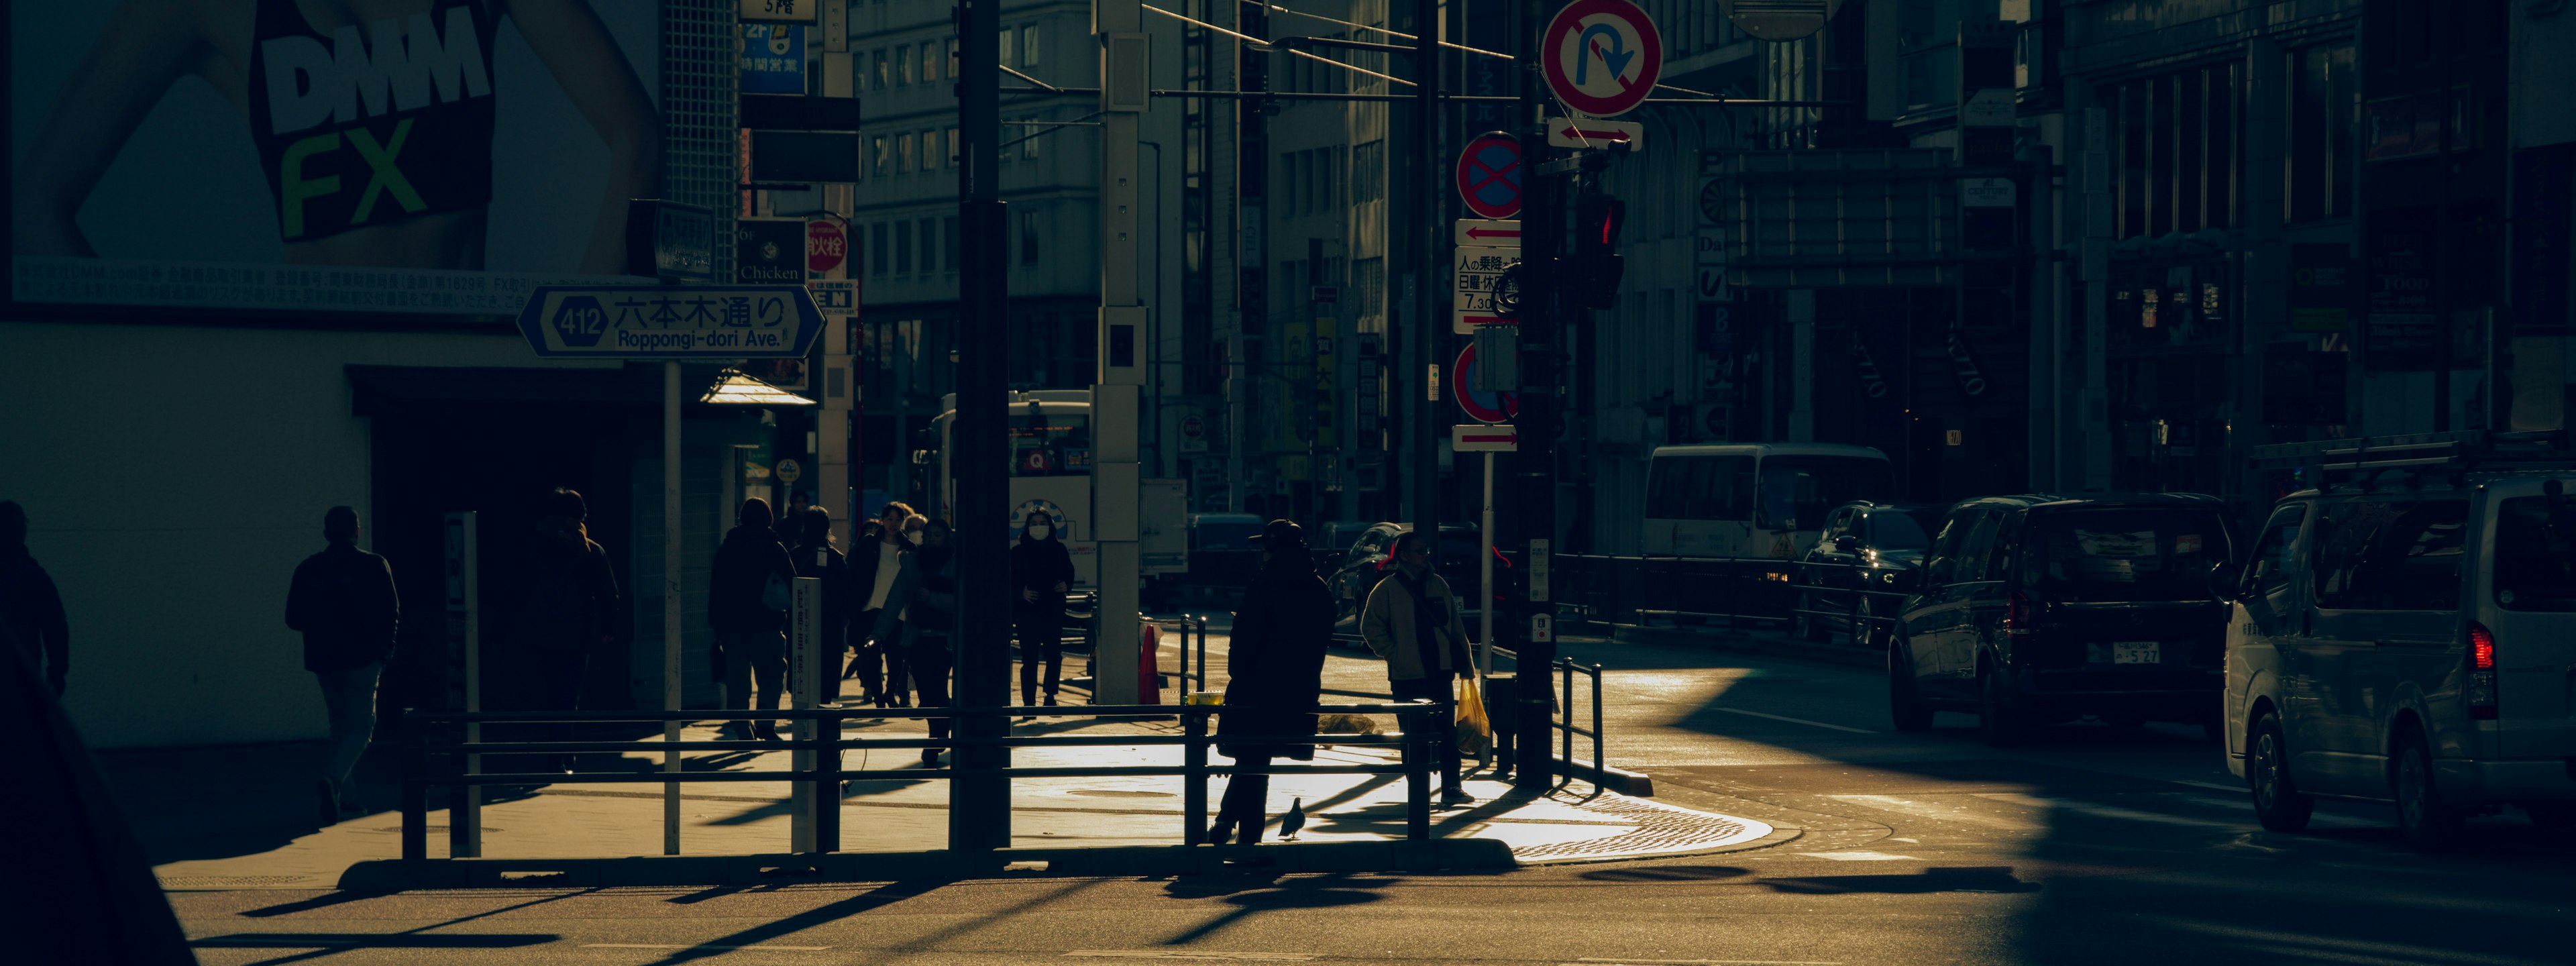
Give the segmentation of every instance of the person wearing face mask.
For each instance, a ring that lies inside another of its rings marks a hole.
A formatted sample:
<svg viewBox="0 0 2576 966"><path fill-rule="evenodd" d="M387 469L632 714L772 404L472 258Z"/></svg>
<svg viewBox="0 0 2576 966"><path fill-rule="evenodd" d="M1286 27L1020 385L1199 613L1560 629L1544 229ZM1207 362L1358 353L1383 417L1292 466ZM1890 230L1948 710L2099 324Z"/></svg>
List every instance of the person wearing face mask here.
<svg viewBox="0 0 2576 966"><path fill-rule="evenodd" d="M1076 575L1068 550L1056 536L1053 519L1043 511L1028 513L1020 539L1011 554L1014 593L1014 617L1021 653L1020 680L1024 706L1038 704L1040 662L1044 663L1044 704L1055 706L1062 666L1062 634L1066 596Z"/></svg>
<svg viewBox="0 0 2576 966"><path fill-rule="evenodd" d="M948 706L948 680L953 661L957 606L953 548L947 523L916 516L907 521L908 528L919 536L918 549L901 553L898 575L886 606L879 614L873 636L906 652L906 664L921 707ZM928 736L934 740L946 738L951 726L947 719L927 719ZM921 756L925 766L938 766L941 749L925 748Z"/></svg>

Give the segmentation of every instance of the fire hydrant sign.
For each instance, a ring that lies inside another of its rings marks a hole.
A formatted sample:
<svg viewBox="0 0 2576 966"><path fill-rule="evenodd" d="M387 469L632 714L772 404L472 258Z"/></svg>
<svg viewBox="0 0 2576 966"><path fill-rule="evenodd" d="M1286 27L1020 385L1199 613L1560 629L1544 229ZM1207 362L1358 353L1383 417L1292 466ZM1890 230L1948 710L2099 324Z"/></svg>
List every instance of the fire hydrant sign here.
<svg viewBox="0 0 2576 966"><path fill-rule="evenodd" d="M1543 73L1552 93L1569 109L1593 117L1612 117L1629 112L1645 102L1660 78L1664 53L1657 30L1646 13L1627 0L1575 0L1560 10L1550 23L1540 43Z"/></svg>
<svg viewBox="0 0 2576 966"><path fill-rule="evenodd" d="M822 313L803 286L643 286L541 287L533 290L517 322L538 356L612 359L755 358L797 358L806 355L823 327Z"/></svg>

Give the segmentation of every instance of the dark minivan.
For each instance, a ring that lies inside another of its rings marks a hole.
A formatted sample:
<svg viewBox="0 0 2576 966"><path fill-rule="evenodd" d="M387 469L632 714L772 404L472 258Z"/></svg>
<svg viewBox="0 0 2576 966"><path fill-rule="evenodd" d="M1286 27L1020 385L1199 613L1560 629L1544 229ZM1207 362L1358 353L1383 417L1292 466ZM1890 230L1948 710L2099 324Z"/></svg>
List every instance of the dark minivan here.
<svg viewBox="0 0 2576 966"><path fill-rule="evenodd" d="M2208 589L2212 566L2233 560L2234 542L2224 506L2213 496L2169 493L2072 497L2039 494L1971 499L1951 506L1934 537L1917 586L1897 614L1888 655L1891 715L1898 730L1924 730L1937 709L1977 713L1988 745L2017 744L2035 726L2091 715L2120 726L2156 720L2204 725L2216 734L2228 610Z"/></svg>

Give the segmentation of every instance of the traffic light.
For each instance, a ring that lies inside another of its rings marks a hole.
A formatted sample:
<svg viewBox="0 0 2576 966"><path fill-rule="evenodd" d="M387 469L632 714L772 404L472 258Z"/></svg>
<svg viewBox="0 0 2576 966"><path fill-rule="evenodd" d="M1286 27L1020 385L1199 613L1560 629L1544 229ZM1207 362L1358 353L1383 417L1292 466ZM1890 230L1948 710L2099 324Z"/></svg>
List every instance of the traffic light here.
<svg viewBox="0 0 2576 966"><path fill-rule="evenodd" d="M1605 309L1614 307L1624 270L1622 257L1615 251L1625 219L1625 205L1623 201L1601 194L1586 194L1578 199L1569 275L1571 302L1584 308Z"/></svg>

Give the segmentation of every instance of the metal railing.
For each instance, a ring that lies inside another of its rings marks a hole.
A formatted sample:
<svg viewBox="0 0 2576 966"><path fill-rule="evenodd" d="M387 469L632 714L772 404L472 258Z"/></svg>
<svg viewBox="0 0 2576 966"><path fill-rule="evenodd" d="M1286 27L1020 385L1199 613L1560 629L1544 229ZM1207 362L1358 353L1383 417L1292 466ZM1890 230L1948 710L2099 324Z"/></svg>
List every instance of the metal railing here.
<svg viewBox="0 0 2576 966"><path fill-rule="evenodd" d="M1601 664L1581 665L1569 659L1557 659L1550 669L1560 677L1562 698L1551 711L1551 727L1558 730L1560 738L1559 760L1570 764L1574 762L1574 739L1578 735L1590 738L1596 789L1600 784L1599 779L1607 773L1603 736ZM1591 725L1588 729L1577 726L1574 717L1575 677L1579 674L1590 677ZM1559 774L1556 787L1562 788L1570 779L1571 775Z"/></svg>
<svg viewBox="0 0 2576 966"><path fill-rule="evenodd" d="M1840 601L1856 594L1871 601L1867 620L1883 627L1908 592L1899 585L1865 582L1890 571L1861 564L1774 558L1701 558L1557 554L1554 558L1561 610L1597 623L1642 625L1658 621L1780 622L1802 615L1841 618L1849 611L1800 606L1801 601L1821 594ZM1827 574L1856 574L1858 578L1829 583L1821 578Z"/></svg>
<svg viewBox="0 0 2576 966"><path fill-rule="evenodd" d="M815 852L839 851L841 785L844 780L901 779L1111 777L1182 777L1185 787L1181 843L1199 845L1208 816L1207 778L1238 773L1240 766L1211 765L1207 756L1217 740L1208 724L1223 706L1131 705L1126 706L931 708L845 708L703 711L412 713L402 720L401 851L404 860L426 860L429 788L449 789L451 856L473 853L480 831L469 824L477 811L463 807L477 786L597 783L808 782ZM1315 714L1393 715L1406 725L1394 735L1227 736L1227 744L1270 745L1394 746L1406 750L1400 762L1376 765L1272 765L1265 774L1403 774L1407 781L1407 837L1429 839L1432 728L1453 726L1438 716L1449 703L1411 701L1381 704L1319 705ZM1180 766L916 767L848 770L841 767L842 753L848 750L1175 746L1184 748ZM467 762L474 756L637 753L817 751L814 768L706 771L480 773ZM783 721L815 723L820 738L783 740L535 741L466 740L466 725ZM1182 735L1026 735L864 738L842 737L842 721L945 718L957 724L1025 717L1125 719L1171 718L1179 717Z"/></svg>
<svg viewBox="0 0 2576 966"><path fill-rule="evenodd" d="M1207 665L1208 621L1206 615L1184 613L1176 623L1175 631L1179 634L1180 664L1176 677L1190 684L1184 691L1206 691L1209 681ZM1192 666L1192 641L1196 641L1196 660L1194 670Z"/></svg>

